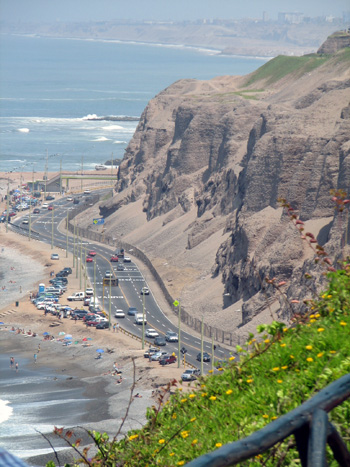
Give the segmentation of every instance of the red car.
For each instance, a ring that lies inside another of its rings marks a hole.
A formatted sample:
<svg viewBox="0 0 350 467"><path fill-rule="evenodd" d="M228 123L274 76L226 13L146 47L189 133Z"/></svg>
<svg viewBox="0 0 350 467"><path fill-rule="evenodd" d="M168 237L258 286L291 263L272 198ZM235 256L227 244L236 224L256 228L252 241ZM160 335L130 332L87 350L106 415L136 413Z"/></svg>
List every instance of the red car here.
<svg viewBox="0 0 350 467"><path fill-rule="evenodd" d="M165 365L169 364L174 363L177 361L176 356L172 355L168 356L166 356L160 359L159 362L160 365Z"/></svg>
<svg viewBox="0 0 350 467"><path fill-rule="evenodd" d="M88 254L91 258L92 257L96 256L96 252L92 250L88 252Z"/></svg>
<svg viewBox="0 0 350 467"><path fill-rule="evenodd" d="M110 260L110 262L118 262L118 256L112 256Z"/></svg>
<svg viewBox="0 0 350 467"><path fill-rule="evenodd" d="M93 262L93 258L89 256L86 257L86 262L89 263Z"/></svg>
<svg viewBox="0 0 350 467"><path fill-rule="evenodd" d="M53 210L54 208L54 206L53 205L49 205L48 208L48 210Z"/></svg>

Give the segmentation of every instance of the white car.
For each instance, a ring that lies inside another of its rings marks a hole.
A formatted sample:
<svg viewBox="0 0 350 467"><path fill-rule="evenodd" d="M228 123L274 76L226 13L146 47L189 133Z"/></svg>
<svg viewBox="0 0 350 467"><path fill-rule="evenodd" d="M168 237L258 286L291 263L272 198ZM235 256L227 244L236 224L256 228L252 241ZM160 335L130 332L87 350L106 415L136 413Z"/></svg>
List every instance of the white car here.
<svg viewBox="0 0 350 467"><path fill-rule="evenodd" d="M67 201L73 201L73 197L69 196L68 198L67 196Z"/></svg>
<svg viewBox="0 0 350 467"><path fill-rule="evenodd" d="M48 203L44 203L41 205L41 209L48 209L49 204Z"/></svg>
<svg viewBox="0 0 350 467"><path fill-rule="evenodd" d="M125 264L126 263L130 263L131 262L131 258L127 256L125 256L123 260Z"/></svg>
<svg viewBox="0 0 350 467"><path fill-rule="evenodd" d="M113 276L112 272L110 271L106 271L105 274L105 278L112 278Z"/></svg>
<svg viewBox="0 0 350 467"><path fill-rule="evenodd" d="M59 260L59 255L55 253L53 254L51 254L51 260Z"/></svg>
<svg viewBox="0 0 350 467"><path fill-rule="evenodd" d="M93 288L86 288L85 295L88 296L93 296L94 291Z"/></svg>
<svg viewBox="0 0 350 467"><path fill-rule="evenodd" d="M149 295L150 292L148 287L145 286L144 288L143 286L140 292L141 295Z"/></svg>
<svg viewBox="0 0 350 467"><path fill-rule="evenodd" d="M91 194L91 190L90 189L86 189L85 191L84 189L84 194Z"/></svg>
<svg viewBox="0 0 350 467"><path fill-rule="evenodd" d="M147 328L145 335L150 338L154 338L159 336L159 334L155 329L151 328L149 328L148 330Z"/></svg>
<svg viewBox="0 0 350 467"><path fill-rule="evenodd" d="M29 220L28 219L24 219L22 222L22 224L26 224L25 225L29 224Z"/></svg>
<svg viewBox="0 0 350 467"><path fill-rule="evenodd" d="M115 315L116 318L125 318L125 314L123 310L119 309L117 309Z"/></svg>

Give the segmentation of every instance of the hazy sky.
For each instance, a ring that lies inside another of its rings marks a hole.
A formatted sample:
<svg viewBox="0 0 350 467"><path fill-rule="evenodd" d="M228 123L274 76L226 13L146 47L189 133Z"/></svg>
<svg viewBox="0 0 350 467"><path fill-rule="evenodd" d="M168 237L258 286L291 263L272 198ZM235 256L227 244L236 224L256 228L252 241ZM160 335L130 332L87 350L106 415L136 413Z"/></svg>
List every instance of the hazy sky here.
<svg viewBox="0 0 350 467"><path fill-rule="evenodd" d="M263 11L267 12L270 19L277 19L277 13L297 11L309 16L316 16L331 15L341 17L343 11L350 11L350 0L217 0L0 0L0 19L7 21L15 20L28 21L95 21L116 19L159 20L182 20L186 19L193 20L203 18L235 18L249 17L261 18Z"/></svg>

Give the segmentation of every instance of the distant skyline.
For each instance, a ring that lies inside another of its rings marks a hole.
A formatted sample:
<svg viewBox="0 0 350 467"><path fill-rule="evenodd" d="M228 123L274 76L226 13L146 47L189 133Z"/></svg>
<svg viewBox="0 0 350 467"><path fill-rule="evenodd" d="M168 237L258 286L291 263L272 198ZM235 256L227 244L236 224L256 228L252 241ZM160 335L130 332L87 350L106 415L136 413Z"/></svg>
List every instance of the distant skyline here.
<svg viewBox="0 0 350 467"><path fill-rule="evenodd" d="M221 19L262 18L265 11L269 19L276 20L279 12L299 12L311 17L324 16L342 17L342 13L350 10L350 0L247 0L243 3L236 0L136 0L61 0L57 2L53 0L0 0L0 21L48 21L52 22L61 21L102 21L124 19L167 21L193 20L206 18L211 19L219 18Z"/></svg>

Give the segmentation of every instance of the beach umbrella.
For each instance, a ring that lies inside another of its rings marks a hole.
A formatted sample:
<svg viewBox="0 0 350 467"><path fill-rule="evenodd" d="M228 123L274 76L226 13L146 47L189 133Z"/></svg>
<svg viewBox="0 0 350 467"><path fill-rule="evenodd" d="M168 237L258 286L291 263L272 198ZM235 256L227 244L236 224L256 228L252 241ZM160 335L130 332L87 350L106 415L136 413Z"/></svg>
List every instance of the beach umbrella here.
<svg viewBox="0 0 350 467"><path fill-rule="evenodd" d="M96 352L100 353L104 353L104 350L102 349L97 349Z"/></svg>
<svg viewBox="0 0 350 467"><path fill-rule="evenodd" d="M65 335L65 332L61 331L61 333L60 331L58 335L61 336Z"/></svg>
<svg viewBox="0 0 350 467"><path fill-rule="evenodd" d="M87 342L87 338L85 336L82 340L85 342L86 340Z"/></svg>
<svg viewBox="0 0 350 467"><path fill-rule="evenodd" d="M0 325L4 325L5 323L4 322L0 322Z"/></svg>
<svg viewBox="0 0 350 467"><path fill-rule="evenodd" d="M43 335L45 336L49 335L49 332L44 332Z"/></svg>
<svg viewBox="0 0 350 467"><path fill-rule="evenodd" d="M64 339L68 340L72 340L72 335L66 334L68 335L65 335Z"/></svg>

